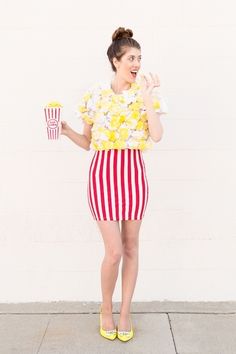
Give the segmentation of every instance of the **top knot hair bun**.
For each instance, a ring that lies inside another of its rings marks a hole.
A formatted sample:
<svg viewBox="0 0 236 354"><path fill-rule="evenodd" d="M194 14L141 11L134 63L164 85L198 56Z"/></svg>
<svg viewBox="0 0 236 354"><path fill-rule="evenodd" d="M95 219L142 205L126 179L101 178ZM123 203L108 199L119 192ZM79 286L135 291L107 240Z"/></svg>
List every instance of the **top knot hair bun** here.
<svg viewBox="0 0 236 354"><path fill-rule="evenodd" d="M112 42L109 46L107 50L107 55L112 67L112 70L116 73L117 69L113 61L114 58L119 61L121 60L122 56L126 53L129 48L138 48L136 49L141 50L140 44L133 38L133 31L130 29L126 29L123 27L118 27L114 32L112 36Z"/></svg>
<svg viewBox="0 0 236 354"><path fill-rule="evenodd" d="M124 27L120 27L116 30L115 31L112 36L112 41L114 42L116 40L124 38L132 38L133 36L133 31L130 29L125 29Z"/></svg>

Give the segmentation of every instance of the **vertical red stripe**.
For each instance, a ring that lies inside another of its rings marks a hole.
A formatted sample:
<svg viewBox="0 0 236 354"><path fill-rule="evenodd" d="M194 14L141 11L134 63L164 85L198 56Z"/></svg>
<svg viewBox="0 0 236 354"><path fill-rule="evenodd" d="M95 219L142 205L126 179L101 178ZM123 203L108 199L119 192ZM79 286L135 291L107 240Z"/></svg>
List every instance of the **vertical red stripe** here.
<svg viewBox="0 0 236 354"><path fill-rule="evenodd" d="M128 183L129 201L129 205L128 218L131 219L132 217L133 200L132 199L132 187L131 172L132 167L131 156L132 153L132 159L134 158L133 153L134 155L134 151L130 149L128 149Z"/></svg>
<svg viewBox="0 0 236 354"><path fill-rule="evenodd" d="M139 203L140 196L139 195L140 191L139 190L138 173L137 159L138 157L137 158L138 152L138 150L135 150L134 162L135 178L135 183L136 199L136 204L135 208L134 219L137 219L138 215Z"/></svg>
<svg viewBox="0 0 236 354"><path fill-rule="evenodd" d="M121 178L121 190L122 200L121 204L122 208L122 219L125 219L125 210L126 206L125 189L125 184L124 171L125 167L124 166L124 162L125 150L122 150L121 155L121 172L120 170Z"/></svg>
<svg viewBox="0 0 236 354"><path fill-rule="evenodd" d="M48 117L47 119L47 110L48 109L44 108L45 118L47 124Z"/></svg>
<svg viewBox="0 0 236 354"><path fill-rule="evenodd" d="M142 168L142 175L141 173L142 181L142 186L141 186L143 194L142 203L141 214L140 212L141 216L143 213L145 200L146 196L145 181L144 182L143 168L140 154L140 150L139 149L139 154L138 154L141 170Z"/></svg>
<svg viewBox="0 0 236 354"><path fill-rule="evenodd" d="M96 172L98 163L98 159L100 151L99 151L96 156L95 164L94 167L92 175L92 180L94 191L95 206L96 212L98 219L102 218L101 217L101 215L99 213L98 200L96 184Z"/></svg>
<svg viewBox="0 0 236 354"><path fill-rule="evenodd" d="M116 218L118 221L119 217L119 200L118 191L117 174L118 174L117 169L117 156L118 152L116 148L114 151L114 184L115 200L115 204Z"/></svg>
<svg viewBox="0 0 236 354"><path fill-rule="evenodd" d="M92 214L94 219L95 219L95 216L93 211L91 202L90 201L90 184L88 180L87 189L87 198L89 206L91 213Z"/></svg>
<svg viewBox="0 0 236 354"><path fill-rule="evenodd" d="M103 176L104 160L105 150L102 150L101 153L102 154L101 159L100 167L99 172L100 192L100 197L102 209L103 219L106 220L106 212L105 208L104 193Z"/></svg>
<svg viewBox="0 0 236 354"><path fill-rule="evenodd" d="M144 214L147 204L149 195L149 188L147 179L146 174L146 169L145 165L142 154L141 157L141 159L143 167L143 173L146 184L146 195L145 204L144 208L143 213Z"/></svg>
<svg viewBox="0 0 236 354"><path fill-rule="evenodd" d="M111 150L108 150L107 159L107 167L106 172L107 188L107 195L108 201L109 217L111 221L112 219L112 201L111 192L110 175L110 162Z"/></svg>
<svg viewBox="0 0 236 354"><path fill-rule="evenodd" d="M92 212L94 216L94 218L96 218L95 213L92 197L91 187L92 179L92 169L93 163L95 159L97 152L95 151L93 158L90 165L89 174L88 191L89 192L88 196L90 201L91 209L92 207Z"/></svg>

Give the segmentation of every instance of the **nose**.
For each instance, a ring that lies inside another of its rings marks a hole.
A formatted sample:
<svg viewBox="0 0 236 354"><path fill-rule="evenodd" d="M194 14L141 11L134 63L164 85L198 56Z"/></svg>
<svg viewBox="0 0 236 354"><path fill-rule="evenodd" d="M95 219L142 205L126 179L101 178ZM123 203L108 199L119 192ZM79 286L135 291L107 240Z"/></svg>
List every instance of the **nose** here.
<svg viewBox="0 0 236 354"><path fill-rule="evenodd" d="M141 64L139 60L137 59L136 58L134 62L133 65L134 63L134 68L137 69L141 66Z"/></svg>

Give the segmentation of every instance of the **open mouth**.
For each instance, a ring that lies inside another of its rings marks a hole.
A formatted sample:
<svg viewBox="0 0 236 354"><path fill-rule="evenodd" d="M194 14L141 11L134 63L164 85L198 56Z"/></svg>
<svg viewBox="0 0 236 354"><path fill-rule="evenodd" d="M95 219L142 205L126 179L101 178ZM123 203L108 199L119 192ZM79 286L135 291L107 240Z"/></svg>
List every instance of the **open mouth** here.
<svg viewBox="0 0 236 354"><path fill-rule="evenodd" d="M136 78L137 74L137 71L131 71L131 74L133 78Z"/></svg>

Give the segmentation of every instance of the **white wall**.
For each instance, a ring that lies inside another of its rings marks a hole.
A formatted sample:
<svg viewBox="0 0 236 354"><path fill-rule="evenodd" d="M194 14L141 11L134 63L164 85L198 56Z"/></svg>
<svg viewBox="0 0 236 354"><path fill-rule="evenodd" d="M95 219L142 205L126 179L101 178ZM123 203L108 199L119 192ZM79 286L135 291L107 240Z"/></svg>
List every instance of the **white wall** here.
<svg viewBox="0 0 236 354"><path fill-rule="evenodd" d="M161 80L161 89L169 104L169 115L162 118L164 137L153 149L144 155L150 191L149 201L140 233L140 258L139 273L133 301L166 300L236 300L235 278L236 274L236 218L235 205L236 195L235 134L236 130L235 109L235 87L236 25L234 1L152 0L141 2L131 0L88 2L75 0L61 1L1 1L0 20L1 64L0 165L0 277L1 281L0 302L54 301L58 300L101 301L100 268L103 256L102 238L89 210L86 193L88 169L94 151L84 151L65 137L57 141L47 141L43 110L44 105L53 99L63 102L63 119L80 133L83 127L75 115L76 104L80 96L89 85L112 74L106 55L113 31L120 26L133 29L135 38L142 46L143 70L157 72ZM120 274L113 300L121 301Z"/></svg>

